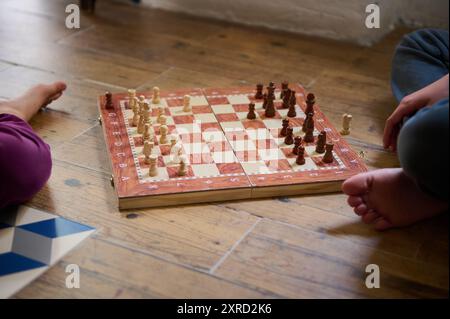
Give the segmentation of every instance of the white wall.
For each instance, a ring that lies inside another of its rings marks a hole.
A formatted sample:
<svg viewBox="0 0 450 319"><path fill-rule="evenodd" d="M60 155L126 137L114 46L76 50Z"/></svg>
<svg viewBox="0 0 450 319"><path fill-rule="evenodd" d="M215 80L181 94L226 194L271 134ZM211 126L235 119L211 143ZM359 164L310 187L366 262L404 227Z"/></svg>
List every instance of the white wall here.
<svg viewBox="0 0 450 319"><path fill-rule="evenodd" d="M364 45L369 45L376 41L393 29L396 24L403 23L416 26L427 26L448 27L448 0L340 0L204 0L142 0L144 4L156 8L182 12L194 15L215 18L227 21L259 26L305 34L315 35L335 39L354 42ZM372 3L376 3L380 6L381 14L381 29L367 29L364 23L366 15L365 11L366 5Z"/></svg>

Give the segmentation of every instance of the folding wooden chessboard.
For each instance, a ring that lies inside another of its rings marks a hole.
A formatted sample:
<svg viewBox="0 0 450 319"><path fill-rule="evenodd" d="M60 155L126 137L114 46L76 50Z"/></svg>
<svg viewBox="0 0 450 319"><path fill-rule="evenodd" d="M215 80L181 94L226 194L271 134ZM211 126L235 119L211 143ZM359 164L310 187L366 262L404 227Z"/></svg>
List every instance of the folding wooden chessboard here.
<svg viewBox="0 0 450 319"><path fill-rule="evenodd" d="M315 138L321 130L327 131L327 139L334 143L334 162L327 164L322 162L322 155L315 152L315 143L305 143L305 165L295 164L296 156L292 154L293 145L286 145L280 134L282 118L286 117L288 109L283 108L279 90L276 90L276 116L271 118L265 118L262 100L255 100L255 88L242 87L236 88L178 90L171 92L161 91L160 105L152 105L150 113L155 145L152 151L158 158L158 176L149 177L149 165L145 164L143 152L143 137L132 124L133 113L128 104L128 94L122 93L112 95L113 108L106 108L105 96L100 96L98 104L106 142L112 165L113 182L121 209L176 205L201 202L223 201L252 198L333 192L338 191L344 179L367 170L361 159L349 146L320 110L318 104L314 106ZM159 125L156 120L158 108L163 105L170 134L177 137L187 161L187 174L181 177L177 174L179 165L173 162L170 144L159 145ZM305 90L300 85L290 86L297 91L296 118L290 118L290 124L294 129L294 135L304 135L301 128L305 117ZM257 118L253 120L246 119L250 102L255 102ZM191 112L183 112L183 96L191 95ZM144 95L150 104L152 99L152 93L138 92L137 96Z"/></svg>

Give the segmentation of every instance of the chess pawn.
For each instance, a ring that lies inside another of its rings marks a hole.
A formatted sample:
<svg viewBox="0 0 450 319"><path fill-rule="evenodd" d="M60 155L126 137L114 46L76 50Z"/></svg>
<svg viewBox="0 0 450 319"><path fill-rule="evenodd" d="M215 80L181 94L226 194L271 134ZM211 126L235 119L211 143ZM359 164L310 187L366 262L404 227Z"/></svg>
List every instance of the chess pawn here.
<svg viewBox="0 0 450 319"><path fill-rule="evenodd" d="M305 149L301 144L298 148L296 162L297 165L304 165L305 163L305 156L304 158Z"/></svg>
<svg viewBox="0 0 450 319"><path fill-rule="evenodd" d="M150 126L149 124L145 124L144 127L143 139L146 141L150 139L151 135L150 132Z"/></svg>
<svg viewBox="0 0 450 319"><path fill-rule="evenodd" d="M351 125L352 115L348 114L344 114L342 120L342 126L341 135L349 135L350 133L350 129Z"/></svg>
<svg viewBox="0 0 450 319"><path fill-rule="evenodd" d="M255 106L255 104L254 103L250 103L249 106L248 110L247 119L252 120L256 119Z"/></svg>
<svg viewBox="0 0 450 319"><path fill-rule="evenodd" d="M158 109L158 112L157 123L161 124L161 117L164 116L165 110L166 109L162 106L161 105Z"/></svg>
<svg viewBox="0 0 450 319"><path fill-rule="evenodd" d="M168 134L168 129L167 125L161 125L159 129L160 129L160 138L159 143L162 144L166 144L168 143L167 132Z"/></svg>
<svg viewBox="0 0 450 319"><path fill-rule="evenodd" d="M292 127L288 127L287 130L287 134L285 138L284 143L287 145L292 145L294 143L293 134L293 129Z"/></svg>
<svg viewBox="0 0 450 319"><path fill-rule="evenodd" d="M326 163L332 163L333 161L334 160L332 151L333 151L334 144L330 142L327 142L325 148L325 153L322 159L323 162Z"/></svg>
<svg viewBox="0 0 450 319"><path fill-rule="evenodd" d="M256 86L256 93L254 97L256 99L262 99L263 97L263 84L259 83Z"/></svg>
<svg viewBox="0 0 450 319"><path fill-rule="evenodd" d="M181 156L180 159L179 167L178 172L178 176L185 176L187 172L186 161L187 161L185 156Z"/></svg>
<svg viewBox="0 0 450 319"><path fill-rule="evenodd" d="M318 136L315 152L321 154L325 152L326 137L326 133L325 131L321 131Z"/></svg>
<svg viewBox="0 0 450 319"><path fill-rule="evenodd" d="M183 99L183 112L189 112L191 111L191 107L190 102L191 104L191 99L190 95L185 95Z"/></svg>
<svg viewBox="0 0 450 319"><path fill-rule="evenodd" d="M149 166L150 164L149 171L149 175L150 177L154 177L158 175L157 162L158 156L155 154L151 154L149 157Z"/></svg>
<svg viewBox="0 0 450 319"><path fill-rule="evenodd" d="M287 130L289 126L289 119L286 118L282 120L282 127L280 131L280 137L285 137L287 134Z"/></svg>
<svg viewBox="0 0 450 319"><path fill-rule="evenodd" d="M167 116L165 116L164 114L160 116L159 119L159 124L164 125L168 124L167 123Z"/></svg>
<svg viewBox="0 0 450 319"><path fill-rule="evenodd" d="M301 147L302 139L300 136L296 136L294 139L294 144L293 153L294 155L298 155L298 152L300 145Z"/></svg>
<svg viewBox="0 0 450 319"><path fill-rule="evenodd" d="M314 113L315 95L311 93L310 93L307 95L306 104L305 114Z"/></svg>
<svg viewBox="0 0 450 319"><path fill-rule="evenodd" d="M160 89L157 87L153 87L153 91L152 102L154 104L160 104Z"/></svg>

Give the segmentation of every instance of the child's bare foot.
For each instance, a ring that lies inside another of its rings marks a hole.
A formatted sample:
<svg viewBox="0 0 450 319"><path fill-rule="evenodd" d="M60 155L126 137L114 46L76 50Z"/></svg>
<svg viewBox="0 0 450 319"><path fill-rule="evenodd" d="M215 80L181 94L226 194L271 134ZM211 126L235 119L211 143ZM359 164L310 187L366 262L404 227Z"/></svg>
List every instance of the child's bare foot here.
<svg viewBox="0 0 450 319"><path fill-rule="evenodd" d="M6 113L15 115L27 121L28 121L41 109L60 97L66 88L66 84L63 82L57 82L48 85L42 84L36 85L19 97L11 100L0 103L0 113Z"/></svg>
<svg viewBox="0 0 450 319"><path fill-rule="evenodd" d="M438 214L448 209L448 203L440 201L421 191L414 181L405 174L402 169L383 169L356 175L345 181L342 187L343 191L349 196L348 201L349 205L353 207L356 214L361 216L363 221L368 224L374 224L375 229L380 230L384 230L393 227L398 227L410 225L421 220L429 218Z"/></svg>

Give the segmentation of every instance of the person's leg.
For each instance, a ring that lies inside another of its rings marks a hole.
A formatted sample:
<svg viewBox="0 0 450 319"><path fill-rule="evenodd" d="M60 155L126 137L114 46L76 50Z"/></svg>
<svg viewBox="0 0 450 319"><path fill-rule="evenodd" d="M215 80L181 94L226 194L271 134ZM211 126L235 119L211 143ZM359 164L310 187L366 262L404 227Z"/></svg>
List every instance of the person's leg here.
<svg viewBox="0 0 450 319"><path fill-rule="evenodd" d="M432 106L422 109L406 122L402 128L398 140L398 154L402 168L386 169L377 170L357 175L345 181L343 185L343 191L349 196L348 203L366 224L374 224L376 229L381 230L396 227L410 225L418 221L432 217L448 209L449 173L449 153L448 149L449 137L449 112L448 97Z"/></svg>
<svg viewBox="0 0 450 319"><path fill-rule="evenodd" d="M449 73L449 34L447 30L423 29L405 35L396 49L392 63L391 82L392 90L395 97L399 102L404 97L434 82Z"/></svg>
<svg viewBox="0 0 450 319"><path fill-rule="evenodd" d="M448 98L440 101L431 107L424 108L418 112L406 122L400 132L398 140L398 156L402 167L406 174L416 181L419 186L425 191L431 195L443 200L448 201L449 184L449 152L448 148L449 142L449 107Z"/></svg>
<svg viewBox="0 0 450 319"><path fill-rule="evenodd" d="M16 98L9 100L0 102L0 114L12 114L28 122L41 108L45 107L53 101L59 98L63 93L66 88L66 84L63 82L56 82L47 85L45 84L40 84L33 87L28 90L22 95Z"/></svg>
<svg viewBox="0 0 450 319"><path fill-rule="evenodd" d="M343 192L349 195L348 204L353 207L356 214L360 215L365 223L373 223L376 229L381 230L397 226L406 226L435 215L448 209L448 143L449 125L448 98L440 101L435 105L421 110L405 121L400 133L398 140L399 159L403 168L384 169L356 175L343 183ZM395 96L399 101L408 95L430 84L448 74L449 59L448 31L420 30L405 36L398 48L394 57L392 76L392 89Z"/></svg>
<svg viewBox="0 0 450 319"><path fill-rule="evenodd" d="M62 92L66 86L63 82L57 82L49 85L40 84L30 89L23 95L15 99L0 102L0 213L4 213L3 209L8 206L22 203L28 200L32 197L44 186L50 175L52 165L50 148L40 137L35 134L30 126L26 122L41 108L61 96Z"/></svg>

